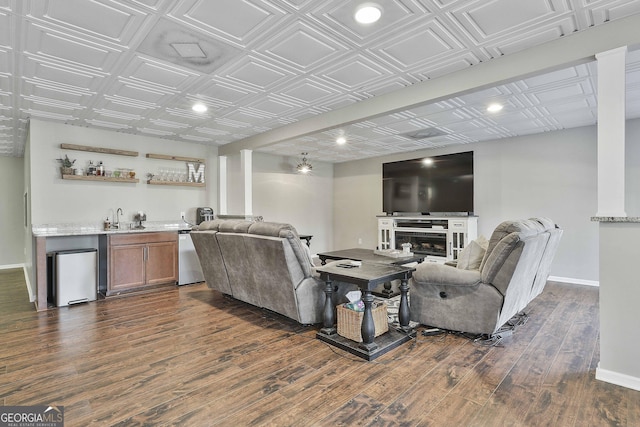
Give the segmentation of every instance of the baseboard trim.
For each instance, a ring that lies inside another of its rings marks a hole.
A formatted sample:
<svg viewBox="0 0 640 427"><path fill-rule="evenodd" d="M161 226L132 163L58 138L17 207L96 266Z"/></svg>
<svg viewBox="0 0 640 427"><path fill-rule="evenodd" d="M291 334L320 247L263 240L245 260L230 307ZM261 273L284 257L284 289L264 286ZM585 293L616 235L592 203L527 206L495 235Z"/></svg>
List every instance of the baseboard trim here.
<svg viewBox="0 0 640 427"><path fill-rule="evenodd" d="M0 265L0 270L8 269L23 268L25 267L25 264L21 263L22 264L20 264Z"/></svg>
<svg viewBox="0 0 640 427"><path fill-rule="evenodd" d="M13 264L11 265L0 265L0 270L10 269L14 269L19 268L23 270L23 273L29 297L29 301L34 303L36 299L34 294L33 293L30 285L28 273L25 264Z"/></svg>
<svg viewBox="0 0 640 427"><path fill-rule="evenodd" d="M640 378L634 377L616 372L600 368L599 363L596 369L595 379L602 381L627 388L635 390L640 391Z"/></svg>
<svg viewBox="0 0 640 427"><path fill-rule="evenodd" d="M23 267L23 272L27 289L29 296L29 301L33 303L37 302L36 301L36 295L33 293L29 278L29 276L26 265L24 266Z"/></svg>
<svg viewBox="0 0 640 427"><path fill-rule="evenodd" d="M551 281L574 284L599 287L599 281L595 281L582 279L571 278L555 276L549 276L547 280Z"/></svg>

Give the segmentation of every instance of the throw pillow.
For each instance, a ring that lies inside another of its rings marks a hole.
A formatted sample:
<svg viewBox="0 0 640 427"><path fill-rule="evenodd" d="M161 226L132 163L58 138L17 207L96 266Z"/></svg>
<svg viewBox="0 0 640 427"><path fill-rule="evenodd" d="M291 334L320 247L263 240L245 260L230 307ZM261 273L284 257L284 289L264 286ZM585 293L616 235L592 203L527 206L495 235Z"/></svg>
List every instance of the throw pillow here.
<svg viewBox="0 0 640 427"><path fill-rule="evenodd" d="M488 243L486 239L482 235L476 240L471 241L459 254L458 256L457 269L474 270L478 270L485 254Z"/></svg>

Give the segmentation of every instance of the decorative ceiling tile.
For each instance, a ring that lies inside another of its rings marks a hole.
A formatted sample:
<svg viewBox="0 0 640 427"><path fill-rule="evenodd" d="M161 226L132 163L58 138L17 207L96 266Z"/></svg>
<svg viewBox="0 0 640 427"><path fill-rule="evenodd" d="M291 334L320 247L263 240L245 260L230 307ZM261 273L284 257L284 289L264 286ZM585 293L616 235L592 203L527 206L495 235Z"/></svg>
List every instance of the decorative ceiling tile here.
<svg viewBox="0 0 640 427"><path fill-rule="evenodd" d="M322 63L326 63L334 59L347 51L347 47L326 36L321 32L307 25L300 23L295 23L269 40L258 48L268 55L275 59L283 62L301 71L308 70Z"/></svg>
<svg viewBox="0 0 640 427"><path fill-rule="evenodd" d="M151 128L147 128L137 127L137 131L144 134L147 134L166 137L175 135L175 133L170 131Z"/></svg>
<svg viewBox="0 0 640 427"><path fill-rule="evenodd" d="M10 15L1 11L0 12L0 46L4 47L9 48L13 45L12 38L11 28L12 28Z"/></svg>
<svg viewBox="0 0 640 427"><path fill-rule="evenodd" d="M122 6L114 2L77 0L42 0L29 2L29 15L46 23L60 26L70 31L78 31L86 35L94 36L100 39L124 45L128 44L142 24L145 15L134 9Z"/></svg>
<svg viewBox="0 0 640 427"><path fill-rule="evenodd" d="M236 48L224 42L217 40L167 19L160 19L151 29L138 47L137 51L157 59L206 74L212 73L219 68L234 60L241 52ZM202 56L196 54L184 56L176 49L178 45L190 44L200 49Z"/></svg>
<svg viewBox="0 0 640 427"><path fill-rule="evenodd" d="M29 22L25 29L26 34L25 47L26 53L37 54L42 57L47 57L57 61L64 61L68 65L84 67L90 70L95 70L107 72L113 67L122 51L117 49L101 45L50 29Z"/></svg>
<svg viewBox="0 0 640 427"><path fill-rule="evenodd" d="M152 104L156 106L169 100L174 94L174 92L157 86L151 87L142 85L138 82L130 81L126 79L119 79L118 81L113 83L109 89L108 94L111 96L124 99L128 99L133 103L137 101L141 103Z"/></svg>
<svg viewBox="0 0 640 427"><path fill-rule="evenodd" d="M58 86L50 85L43 82L25 78L22 82L21 91L26 100L31 97L43 99L48 99L51 104L58 104L67 106L70 108L84 109L84 105L87 104L92 94L82 91L71 90Z"/></svg>
<svg viewBox="0 0 640 427"><path fill-rule="evenodd" d="M9 106L9 102L10 97L12 80L11 81L10 76L6 75L0 74L0 94L4 94L4 98L0 98L2 100L4 100ZM2 117L0 117L1 121Z"/></svg>
<svg viewBox="0 0 640 427"><path fill-rule="evenodd" d="M134 4L155 10L159 10L162 4L167 3L168 0L130 0L130 2L134 3Z"/></svg>
<svg viewBox="0 0 640 427"><path fill-rule="evenodd" d="M218 0L214 1L194 0L181 0L169 14L176 19L227 40L237 42L244 47L252 35L262 35L271 28L278 28L278 19L284 16L284 12L271 3L263 1L235 0Z"/></svg>
<svg viewBox="0 0 640 427"><path fill-rule="evenodd" d="M135 56L122 71L120 75L126 78L148 84L152 86L156 85L162 88L177 91L175 92L186 90L189 86L195 82L199 74L139 56Z"/></svg>
<svg viewBox="0 0 640 427"><path fill-rule="evenodd" d="M282 94L295 100L300 101L308 105L314 102L321 101L326 98L341 93L333 87L320 83L305 79L281 92Z"/></svg>
<svg viewBox="0 0 640 427"><path fill-rule="evenodd" d="M412 21L418 19L417 11L410 8L411 2L402 2L398 0L380 0L376 2L384 12L376 25L363 25L356 22L354 18L355 13L358 8L363 2L360 0L349 0L345 1L330 2L314 10L312 14L318 17L318 20L328 26L341 37L345 37L358 43L362 41L392 34L398 29Z"/></svg>
<svg viewBox="0 0 640 427"><path fill-rule="evenodd" d="M463 47L455 38L452 34L436 21L431 21L425 25L416 27L413 31L405 33L383 44L380 51L384 53L395 62L400 69L413 67L421 63L430 62L436 62L442 60L443 56L450 55L463 49Z"/></svg>
<svg viewBox="0 0 640 427"><path fill-rule="evenodd" d="M87 119L86 122L91 125L98 127L113 129L122 130L127 130L131 128L131 126L122 123L118 123L106 120L91 119Z"/></svg>
<svg viewBox="0 0 640 427"><path fill-rule="evenodd" d="M484 49L491 52L491 57L498 57L504 55L513 53L560 38L561 37L572 32L570 29L563 29L560 25L546 28L534 28L528 31L523 31L518 38L510 38L506 40L500 40L496 42L490 42L485 44Z"/></svg>
<svg viewBox="0 0 640 427"><path fill-rule="evenodd" d="M7 74L5 75L10 75L13 67L12 66L12 55L8 52L5 50L0 49L0 73Z"/></svg>
<svg viewBox="0 0 640 427"><path fill-rule="evenodd" d="M640 3L636 0L619 0L615 1L603 1L605 2L592 1L586 2L588 8L586 11L591 19L587 22L589 26L604 23L640 12Z"/></svg>
<svg viewBox="0 0 640 427"><path fill-rule="evenodd" d="M157 126L175 129L183 129L188 128L191 126L189 124L181 122L171 121L166 120L162 119L150 119L151 123Z"/></svg>
<svg viewBox="0 0 640 427"><path fill-rule="evenodd" d="M384 11L381 21L368 27L356 24L352 15L360 0L91 0L0 0L0 141L11 140L12 150L0 148L0 154L22 155L28 117L219 146L303 120L316 121L323 114L435 78L605 23L611 28L616 20L640 13L638 0L376 0ZM267 149L276 155L281 148L298 157L300 144L323 161L335 162L375 155L594 124L597 111L595 64L589 63L501 85L272 145ZM627 117L640 118L640 49L627 54ZM170 46L172 58L164 57L169 40L202 42L208 58L176 59L177 51ZM447 135L411 141L400 134L412 128L443 130ZM506 106L500 115L488 116L485 110L488 101L502 101ZM333 143L339 130L349 137L348 147L338 147ZM204 114L194 113L190 107L194 101L204 102L210 110ZM160 44L140 54L152 40Z"/></svg>
<svg viewBox="0 0 640 427"><path fill-rule="evenodd" d="M467 2L453 14L465 30L479 43L483 40L490 38L528 26L538 25L546 19L551 19L554 13L558 14L566 11L562 1L556 0L530 0L524 1L502 0L480 1Z"/></svg>
<svg viewBox="0 0 640 427"><path fill-rule="evenodd" d="M232 71L227 74L229 78L259 89L264 90L282 81L288 77L292 76L292 74L281 69L276 68L264 62L251 57L247 57Z"/></svg>
<svg viewBox="0 0 640 427"><path fill-rule="evenodd" d="M351 89L357 88L391 73L385 70L382 70L379 66L360 54L359 55L342 62L323 72L323 75L332 82L336 83L346 88Z"/></svg>

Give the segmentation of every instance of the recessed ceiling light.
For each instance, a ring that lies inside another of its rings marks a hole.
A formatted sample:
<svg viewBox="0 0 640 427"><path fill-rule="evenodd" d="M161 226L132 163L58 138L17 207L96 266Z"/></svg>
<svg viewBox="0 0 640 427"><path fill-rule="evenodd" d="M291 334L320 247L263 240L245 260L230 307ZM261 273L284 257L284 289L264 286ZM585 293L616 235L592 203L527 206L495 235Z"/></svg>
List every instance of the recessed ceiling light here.
<svg viewBox="0 0 640 427"><path fill-rule="evenodd" d="M343 136L341 136L336 139L336 143L339 145L342 145L346 143L346 138Z"/></svg>
<svg viewBox="0 0 640 427"><path fill-rule="evenodd" d="M493 113L500 111L503 109L503 105L496 103L492 103L487 106L487 111Z"/></svg>
<svg viewBox="0 0 640 427"><path fill-rule="evenodd" d="M206 112L208 108L207 107L205 104L201 103L197 103L192 106L192 110L198 113L202 113Z"/></svg>
<svg viewBox="0 0 640 427"><path fill-rule="evenodd" d="M370 24L375 22L379 20L381 16L382 12L381 7L375 4L371 3L364 3L358 7L355 13L354 17L357 22L363 24Z"/></svg>

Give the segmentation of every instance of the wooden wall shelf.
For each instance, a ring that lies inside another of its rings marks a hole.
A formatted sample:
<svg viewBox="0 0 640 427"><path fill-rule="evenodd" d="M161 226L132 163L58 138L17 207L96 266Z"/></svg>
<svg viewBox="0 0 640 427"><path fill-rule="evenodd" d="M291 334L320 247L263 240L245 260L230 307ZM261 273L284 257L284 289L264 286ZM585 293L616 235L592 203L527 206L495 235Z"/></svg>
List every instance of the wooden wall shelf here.
<svg viewBox="0 0 640 427"><path fill-rule="evenodd" d="M140 179L132 178L112 177L85 175L62 175L62 179L70 180L89 181L117 182L126 183L138 183Z"/></svg>
<svg viewBox="0 0 640 427"><path fill-rule="evenodd" d="M201 158L184 157L178 156L167 155L159 154L148 153L146 156L148 158L166 160L171 160L188 162L201 163L205 163L205 160Z"/></svg>
<svg viewBox="0 0 640 427"><path fill-rule="evenodd" d="M149 181L148 179L147 184L152 185L176 186L200 187L205 187L205 183L197 182L183 182L153 181Z"/></svg>
<svg viewBox="0 0 640 427"><path fill-rule="evenodd" d="M136 157L140 154L135 151L131 151L105 148L88 146L80 145L73 144L61 143L59 148L64 149L80 151L93 152L105 154L121 155L124 156Z"/></svg>

